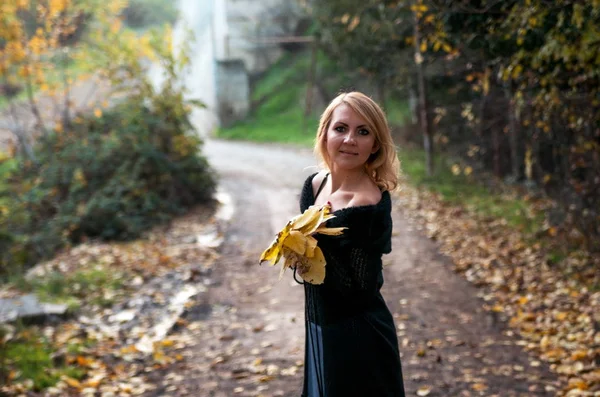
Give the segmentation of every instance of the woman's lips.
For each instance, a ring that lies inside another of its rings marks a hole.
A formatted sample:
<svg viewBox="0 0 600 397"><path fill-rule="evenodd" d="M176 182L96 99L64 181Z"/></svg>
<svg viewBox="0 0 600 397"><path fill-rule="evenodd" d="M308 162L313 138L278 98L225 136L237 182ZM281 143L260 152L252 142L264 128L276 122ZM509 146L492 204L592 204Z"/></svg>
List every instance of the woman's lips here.
<svg viewBox="0 0 600 397"><path fill-rule="evenodd" d="M354 152L341 151L339 152L343 154L355 156L359 154Z"/></svg>

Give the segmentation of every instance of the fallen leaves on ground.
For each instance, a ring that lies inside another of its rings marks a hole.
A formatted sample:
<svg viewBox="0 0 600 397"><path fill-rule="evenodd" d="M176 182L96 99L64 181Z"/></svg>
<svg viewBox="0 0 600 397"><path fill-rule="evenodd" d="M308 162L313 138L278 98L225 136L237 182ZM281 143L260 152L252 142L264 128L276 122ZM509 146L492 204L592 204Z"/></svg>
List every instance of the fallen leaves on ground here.
<svg viewBox="0 0 600 397"><path fill-rule="evenodd" d="M156 324L147 324L125 310L115 311L115 307L136 306L128 301L136 292L145 287L153 288L153 282L173 274L177 275L177 280L197 282L197 277L204 279L218 255L212 248L204 247L197 242L208 227L213 225L214 208L208 206L198 208L175 220L169 225L155 228L142 239L126 243L87 242L63 252L52 260L36 266L30 273L28 277L41 277L54 272L65 274L100 266L103 270L117 272L123 275L122 291L116 295L117 300L111 308L98 307L91 294L84 299L76 317L59 324L30 328L50 341L55 350L54 359L82 369L85 375L80 379L63 376L56 385L45 390L43 394L57 396L80 395L139 395L154 388L145 379L148 373L182 359L180 351L193 342L189 340L166 338L153 344L151 354L140 351L134 342L149 333ZM11 384L5 385L0 389L6 395L15 395L26 392L32 393L32 382L24 379ZM163 294L158 287L151 298L152 302L140 302L146 312L150 304L158 305L165 304ZM99 328L97 319L123 325L109 329ZM20 293L15 287L0 291L0 296L14 296Z"/></svg>
<svg viewBox="0 0 600 397"><path fill-rule="evenodd" d="M547 362L551 370L558 375L562 388L557 395L566 396L596 395L600 390L600 291L594 290L600 267L600 256L582 250L572 251L559 263L550 260L547 251L542 245L509 226L501 219L480 216L458 206L449 205L434 194L405 186L398 196L395 205L414 220L428 236L441 244L440 250L454 261L456 270L469 281L482 289L487 309L504 318L521 339L518 343L541 360ZM475 383L472 390L485 391L485 383Z"/></svg>

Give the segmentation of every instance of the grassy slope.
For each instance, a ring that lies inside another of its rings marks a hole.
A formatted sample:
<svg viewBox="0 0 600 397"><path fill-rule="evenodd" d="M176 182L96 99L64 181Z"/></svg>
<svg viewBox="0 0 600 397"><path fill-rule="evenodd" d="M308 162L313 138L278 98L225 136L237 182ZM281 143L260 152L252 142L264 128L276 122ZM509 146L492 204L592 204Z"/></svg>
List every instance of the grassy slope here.
<svg viewBox="0 0 600 397"><path fill-rule="evenodd" d="M527 202L511 195L502 195L493 193L489 188L479 183L475 178L463 175L456 175L451 172L452 160L442 155L437 154L434 176L428 177L426 173L424 150L419 149L401 150L399 154L403 172L409 183L426 188L439 194L444 200L454 204L461 205L480 214L505 219L508 224L527 233L539 230L543 221L543 216L532 211Z"/></svg>
<svg viewBox="0 0 600 397"><path fill-rule="evenodd" d="M294 59L284 58L274 65L270 71L257 83L252 94L252 101L262 103L247 120L238 123L230 128L220 129L216 135L223 138L267 142L291 143L307 146L313 144L314 134L318 122L315 116L304 117L304 99L309 62L307 57L300 55Z"/></svg>

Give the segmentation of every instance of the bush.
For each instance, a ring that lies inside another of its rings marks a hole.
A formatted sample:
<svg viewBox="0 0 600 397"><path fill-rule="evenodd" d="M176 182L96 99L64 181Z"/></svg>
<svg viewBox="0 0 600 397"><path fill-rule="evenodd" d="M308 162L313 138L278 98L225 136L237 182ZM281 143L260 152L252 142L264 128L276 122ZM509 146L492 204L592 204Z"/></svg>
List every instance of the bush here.
<svg viewBox="0 0 600 397"><path fill-rule="evenodd" d="M188 119L189 109L178 92L167 89L145 101L137 97L128 99L99 117L93 115L76 119L71 127L42 139L36 147L36 163L22 159L10 175L3 195L10 200L9 207L0 220L1 270L7 271L9 262L28 265L53 254L60 248L89 237L121 240L135 238L150 227L183 212L192 205L210 200L216 186L206 159L199 154L202 142L194 133Z"/></svg>

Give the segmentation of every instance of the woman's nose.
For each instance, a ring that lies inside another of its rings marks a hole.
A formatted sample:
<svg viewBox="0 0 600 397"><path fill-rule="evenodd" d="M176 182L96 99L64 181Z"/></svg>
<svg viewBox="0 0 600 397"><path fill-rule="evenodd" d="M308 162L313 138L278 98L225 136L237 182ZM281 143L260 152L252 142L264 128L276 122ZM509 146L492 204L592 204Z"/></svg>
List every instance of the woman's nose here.
<svg viewBox="0 0 600 397"><path fill-rule="evenodd" d="M356 142L355 137L353 132L348 132L345 137L344 139L344 143L351 144L355 144Z"/></svg>

